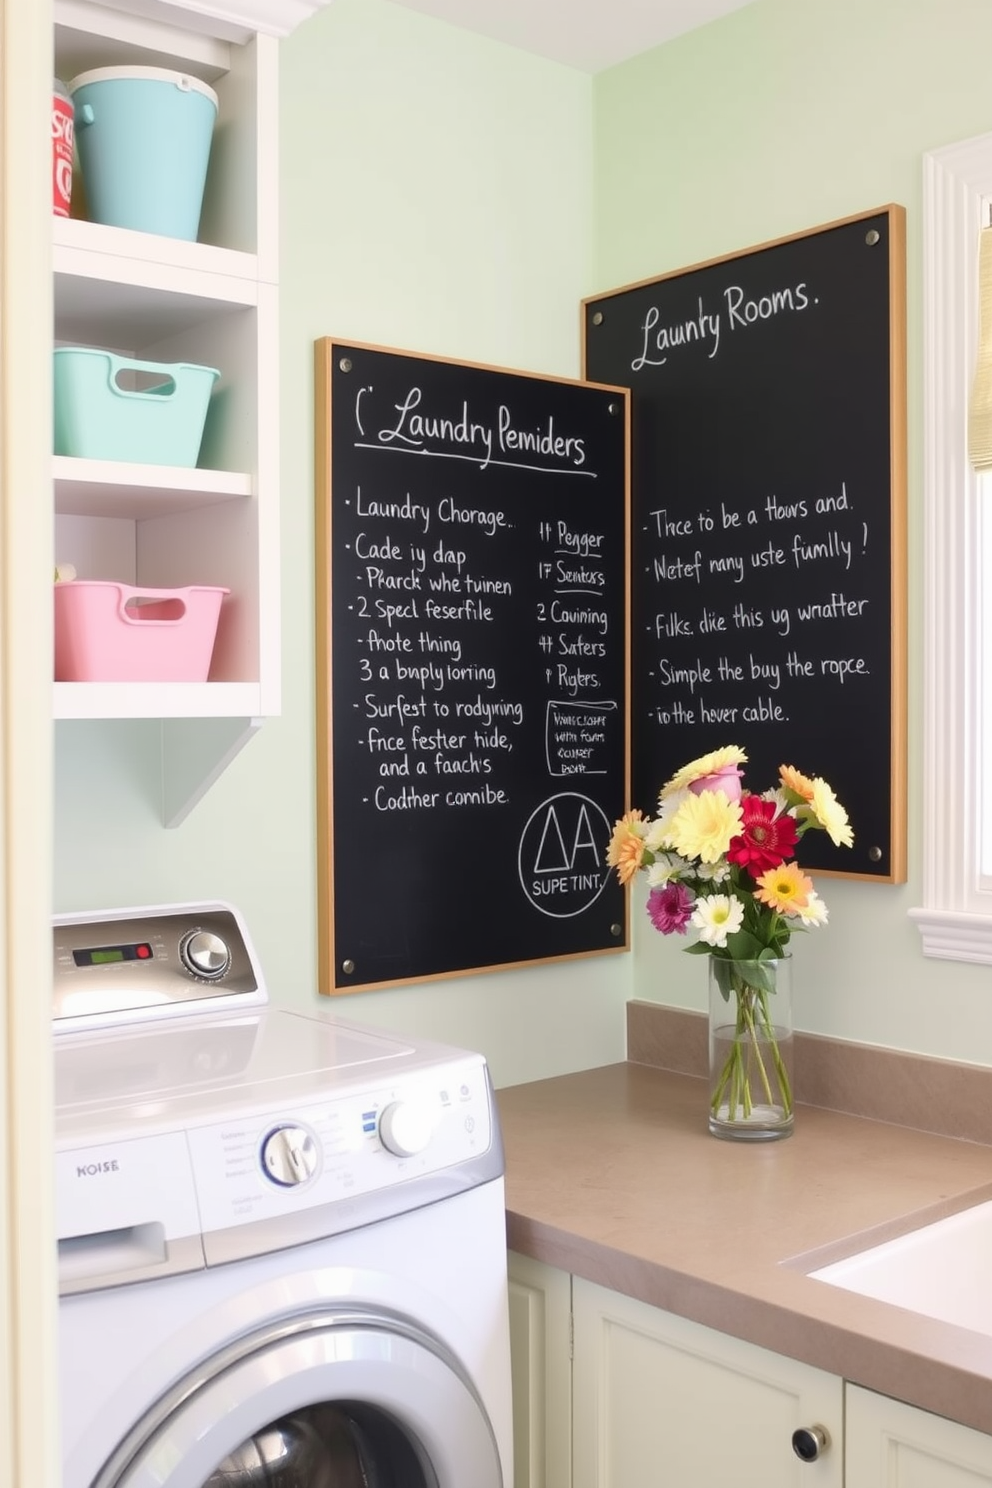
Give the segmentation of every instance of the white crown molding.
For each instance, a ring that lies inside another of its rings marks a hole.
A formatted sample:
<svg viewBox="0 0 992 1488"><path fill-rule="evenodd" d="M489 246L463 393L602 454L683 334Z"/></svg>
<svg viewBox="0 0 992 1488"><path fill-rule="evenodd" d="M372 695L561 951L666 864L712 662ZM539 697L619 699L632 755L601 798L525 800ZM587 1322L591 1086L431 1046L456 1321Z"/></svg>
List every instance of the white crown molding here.
<svg viewBox="0 0 992 1488"><path fill-rule="evenodd" d="M926 956L992 963L992 896L981 891L978 868L979 732L977 618L977 521L978 479L967 458L967 412L976 359L978 315L977 255L984 200L992 194L992 135L984 135L925 155L924 164L924 909L910 911L920 930Z"/></svg>
<svg viewBox="0 0 992 1488"><path fill-rule="evenodd" d="M255 34L260 33L282 38L289 35L302 23L328 4L331 0L101 0L107 8L207 34L243 45Z"/></svg>

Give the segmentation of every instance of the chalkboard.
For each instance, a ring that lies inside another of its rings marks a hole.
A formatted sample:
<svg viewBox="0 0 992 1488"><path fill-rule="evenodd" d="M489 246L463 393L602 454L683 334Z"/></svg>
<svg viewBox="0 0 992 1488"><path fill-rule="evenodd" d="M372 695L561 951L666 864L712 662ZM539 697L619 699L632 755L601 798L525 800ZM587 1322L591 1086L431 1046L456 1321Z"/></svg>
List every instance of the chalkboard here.
<svg viewBox="0 0 992 1488"><path fill-rule="evenodd" d="M905 225L903 208L888 207L583 301L584 374L632 389L632 627L631 706L633 804L653 813L659 789L681 765L715 748L735 743L747 750L746 786L760 792L777 783L780 762L826 779L850 814L854 849L835 848L824 832L805 836L801 864L827 873L896 883L905 879L906 703L905 664Z"/></svg>
<svg viewBox="0 0 992 1488"><path fill-rule="evenodd" d="M624 391L325 338L316 345L319 990L326 994L618 950L627 947L626 903L603 856L628 788L627 623L629 394Z"/></svg>

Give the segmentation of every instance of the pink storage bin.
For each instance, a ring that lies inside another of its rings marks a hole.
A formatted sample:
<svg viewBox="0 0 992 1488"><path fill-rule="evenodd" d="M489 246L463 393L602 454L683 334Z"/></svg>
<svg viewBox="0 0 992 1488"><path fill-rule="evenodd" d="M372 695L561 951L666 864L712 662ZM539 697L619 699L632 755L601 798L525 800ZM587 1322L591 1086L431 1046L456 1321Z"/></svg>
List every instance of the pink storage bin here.
<svg viewBox="0 0 992 1488"><path fill-rule="evenodd" d="M154 681L204 682L208 677L222 600L230 591L222 587L194 586L172 589L142 589L111 581L75 581L55 584L55 681Z"/></svg>

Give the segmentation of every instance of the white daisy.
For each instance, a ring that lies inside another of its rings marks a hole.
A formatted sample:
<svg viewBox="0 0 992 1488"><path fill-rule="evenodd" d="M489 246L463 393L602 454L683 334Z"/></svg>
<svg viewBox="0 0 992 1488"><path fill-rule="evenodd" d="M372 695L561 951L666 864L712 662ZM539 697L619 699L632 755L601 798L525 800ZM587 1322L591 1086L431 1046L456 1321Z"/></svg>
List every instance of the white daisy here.
<svg viewBox="0 0 992 1488"><path fill-rule="evenodd" d="M807 901L804 907L798 908L798 915L801 922L804 926L816 927L828 923L828 909L823 900L814 892L810 892L807 896Z"/></svg>
<svg viewBox="0 0 992 1488"><path fill-rule="evenodd" d="M647 876L648 884L652 887L662 887L673 880L679 879L690 866L687 862L676 854L669 852L664 852L647 868Z"/></svg>
<svg viewBox="0 0 992 1488"><path fill-rule="evenodd" d="M775 804L775 818L784 814L795 814L795 809L790 807L784 793L781 789L772 788L762 793L761 799Z"/></svg>
<svg viewBox="0 0 992 1488"><path fill-rule="evenodd" d="M716 948L725 948L728 935L740 930L745 906L739 899L725 895L709 895L697 898L691 923L699 932L701 940Z"/></svg>

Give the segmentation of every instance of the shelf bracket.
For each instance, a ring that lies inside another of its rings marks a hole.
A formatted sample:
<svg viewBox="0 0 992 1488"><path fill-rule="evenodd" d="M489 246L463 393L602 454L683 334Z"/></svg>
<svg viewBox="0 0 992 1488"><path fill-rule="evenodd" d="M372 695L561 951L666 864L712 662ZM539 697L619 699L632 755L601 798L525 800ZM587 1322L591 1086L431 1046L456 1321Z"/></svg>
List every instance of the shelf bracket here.
<svg viewBox="0 0 992 1488"><path fill-rule="evenodd" d="M168 829L179 826L259 728L263 720L257 717L252 718L168 719L162 721L162 803L164 824Z"/></svg>

